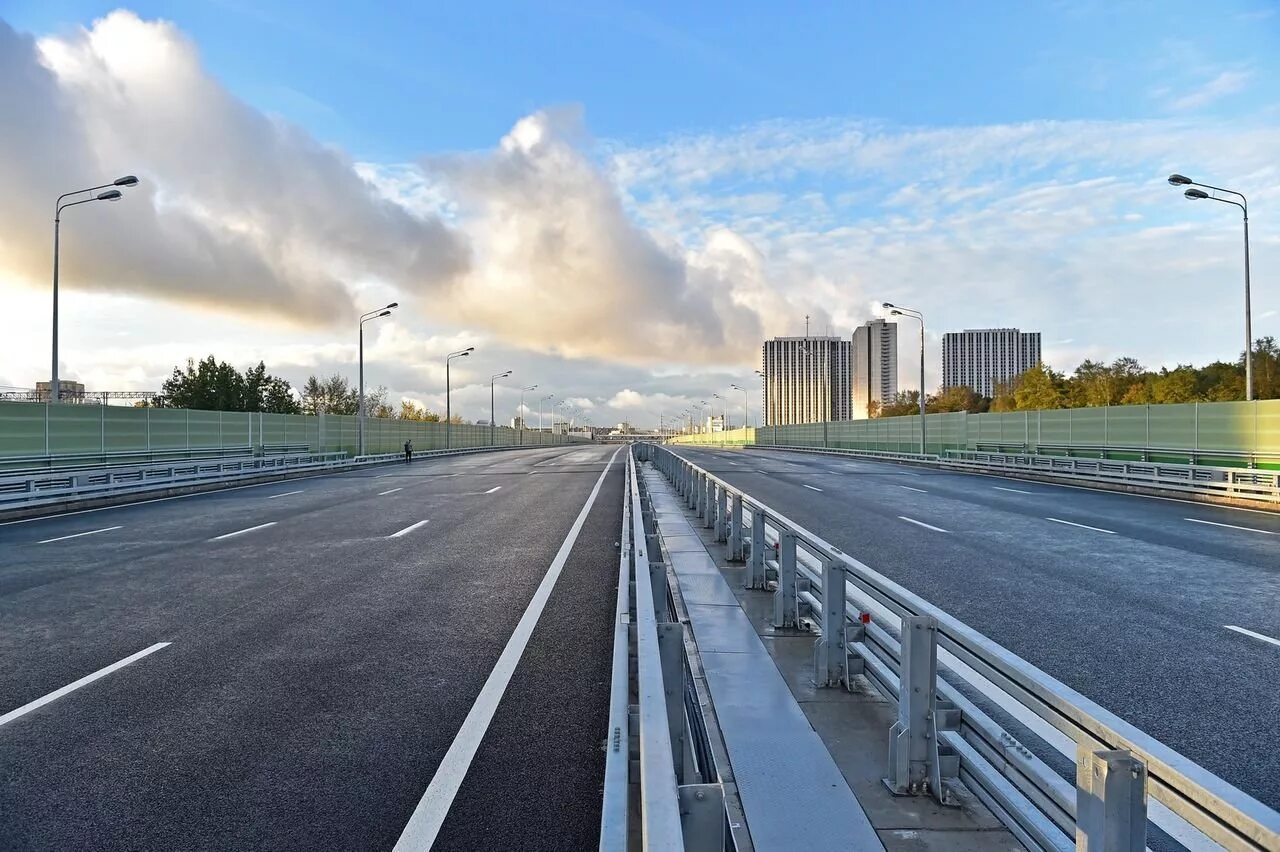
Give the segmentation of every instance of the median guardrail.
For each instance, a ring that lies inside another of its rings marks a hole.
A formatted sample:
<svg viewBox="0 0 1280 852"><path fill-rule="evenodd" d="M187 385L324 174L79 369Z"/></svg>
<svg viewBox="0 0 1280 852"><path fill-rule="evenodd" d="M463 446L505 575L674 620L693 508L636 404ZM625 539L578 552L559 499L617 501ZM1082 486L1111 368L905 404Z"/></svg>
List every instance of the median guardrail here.
<svg viewBox="0 0 1280 852"><path fill-rule="evenodd" d="M955 784L964 784L1030 849L1144 850L1148 819L1183 847L1259 851L1280 849L1280 815L963 623L815 535L796 522L665 447L647 444L644 452L727 549L726 558L746 560L746 587L774 592L774 627L812 630L815 634L815 680L822 685L845 688L859 674L899 708L884 782L898 795L927 795L950 805ZM1029 745L1012 736L981 704L1001 710L1040 740ZM1075 784L1046 763L1062 756L1076 764Z"/></svg>
<svg viewBox="0 0 1280 852"><path fill-rule="evenodd" d="M922 463L941 468L971 472L1054 477L1090 484L1116 486L1280 504L1280 471L1246 468L1236 468L1007 453L949 450L942 455L796 446L747 444L744 448L858 457L898 462Z"/></svg>

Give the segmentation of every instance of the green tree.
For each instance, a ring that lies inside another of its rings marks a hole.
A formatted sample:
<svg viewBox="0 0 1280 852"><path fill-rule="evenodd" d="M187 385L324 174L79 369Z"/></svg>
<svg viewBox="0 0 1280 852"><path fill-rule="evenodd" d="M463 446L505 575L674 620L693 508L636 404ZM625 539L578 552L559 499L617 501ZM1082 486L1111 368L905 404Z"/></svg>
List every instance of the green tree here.
<svg viewBox="0 0 1280 852"><path fill-rule="evenodd" d="M966 411L972 413L978 413L986 410L989 405L989 401L982 397L971 388L963 386L956 386L941 390L936 394L926 398L926 411L930 413Z"/></svg>
<svg viewBox="0 0 1280 852"><path fill-rule="evenodd" d="M210 355L199 361L189 358L185 370L176 367L171 376L162 384L161 397L153 402L157 406L204 410L294 413L299 409L286 380L268 374L262 362L241 373L232 366Z"/></svg>
<svg viewBox="0 0 1280 852"><path fill-rule="evenodd" d="M302 410L308 414L319 414L323 413L352 415L358 412L358 390L351 387L349 382L345 377L335 374L326 379L320 379L313 375L308 377L302 388Z"/></svg>
<svg viewBox="0 0 1280 852"><path fill-rule="evenodd" d="M919 390L910 390L900 392L885 400L880 407L879 417L894 417L915 414L919 414Z"/></svg>
<svg viewBox="0 0 1280 852"><path fill-rule="evenodd" d="M1180 365L1173 370L1162 368L1160 373L1151 380L1151 402L1159 404L1183 403L1197 400L1197 375L1195 369L1188 365Z"/></svg>
<svg viewBox="0 0 1280 852"><path fill-rule="evenodd" d="M1067 404L1067 395L1064 376L1039 363L1021 375L1013 394L1017 410L1041 410L1061 408Z"/></svg>

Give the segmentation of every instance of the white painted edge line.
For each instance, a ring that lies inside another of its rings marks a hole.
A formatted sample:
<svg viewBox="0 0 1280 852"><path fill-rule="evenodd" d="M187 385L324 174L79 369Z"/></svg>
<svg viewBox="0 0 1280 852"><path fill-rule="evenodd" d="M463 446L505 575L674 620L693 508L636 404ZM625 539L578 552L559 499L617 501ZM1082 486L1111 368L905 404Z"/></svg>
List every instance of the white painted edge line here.
<svg viewBox="0 0 1280 852"><path fill-rule="evenodd" d="M1225 629L1249 636L1267 643L1280 647L1280 640L1256 632L1251 630L1234 625L1224 625Z"/></svg>
<svg viewBox="0 0 1280 852"><path fill-rule="evenodd" d="M912 524L938 532L946 533L949 531L939 527L905 516L898 516L900 519Z"/></svg>
<svg viewBox="0 0 1280 852"><path fill-rule="evenodd" d="M1046 520L1061 524L1090 530L1108 534L1116 534L1115 531L1105 529L1077 523L1046 516Z"/></svg>
<svg viewBox="0 0 1280 852"><path fill-rule="evenodd" d="M1027 495L1033 495L1036 493L1024 490L999 486L992 486L993 489L998 490Z"/></svg>
<svg viewBox="0 0 1280 852"><path fill-rule="evenodd" d="M907 490L910 490L921 493L929 493L927 490L903 485L898 485L897 487Z"/></svg>
<svg viewBox="0 0 1280 852"><path fill-rule="evenodd" d="M383 496L395 493L399 491L403 490L403 487L398 487L380 493L376 496Z"/></svg>
<svg viewBox="0 0 1280 852"><path fill-rule="evenodd" d="M0 716L0 727L25 715L113 672L168 646L170 642L161 642L152 645L121 660L79 679L27 704Z"/></svg>
<svg viewBox="0 0 1280 852"><path fill-rule="evenodd" d="M394 847L393 852L426 852L432 847L507 687L606 477L622 447L618 447L609 459L500 656Z"/></svg>
<svg viewBox="0 0 1280 852"><path fill-rule="evenodd" d="M267 499L275 499L281 497L293 495L305 492L302 490L293 490L295 491L286 492L269 496Z"/></svg>
<svg viewBox="0 0 1280 852"><path fill-rule="evenodd" d="M122 525L118 525L105 528L67 535L52 538L38 541L37 544L43 544L82 537L123 528Z"/></svg>
<svg viewBox="0 0 1280 852"><path fill-rule="evenodd" d="M429 520L421 520L407 527L389 535L385 538L397 538L402 537L415 530L429 523Z"/></svg>
<svg viewBox="0 0 1280 852"><path fill-rule="evenodd" d="M821 493L822 489L809 485L802 483L802 486L811 490L813 490Z"/></svg>
<svg viewBox="0 0 1280 852"><path fill-rule="evenodd" d="M1259 533L1267 535L1276 535L1277 533L1273 531L1259 529L1193 518L1184 518L1185 521L1201 524Z"/></svg>
<svg viewBox="0 0 1280 852"><path fill-rule="evenodd" d="M268 522L263 524L224 534L208 539L210 541L216 541L233 537L257 530L276 525L277 522Z"/></svg>
<svg viewBox="0 0 1280 852"><path fill-rule="evenodd" d="M485 494L490 494L494 493L503 487L500 485L492 488L482 493Z"/></svg>

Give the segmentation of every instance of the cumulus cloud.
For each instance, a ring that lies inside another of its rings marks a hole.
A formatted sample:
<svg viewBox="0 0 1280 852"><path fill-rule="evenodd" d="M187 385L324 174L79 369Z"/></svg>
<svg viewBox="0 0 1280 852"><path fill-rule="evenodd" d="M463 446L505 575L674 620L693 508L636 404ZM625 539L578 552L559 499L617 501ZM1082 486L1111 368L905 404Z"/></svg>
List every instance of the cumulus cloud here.
<svg viewBox="0 0 1280 852"><path fill-rule="evenodd" d="M143 182L110 210L89 204L66 212L63 278L68 286L147 295L244 312L264 312L301 323L322 323L352 314L350 284L375 277L415 289L457 276L468 264L465 243L434 217L413 214L389 200L360 176L345 154L322 145L300 128L259 113L230 94L202 68L195 46L171 24L117 11L70 35L34 40L0 24L0 114L7 116L0 144L0 268L15 278L44 285L50 267L48 223L43 215L60 193L135 172Z"/></svg>

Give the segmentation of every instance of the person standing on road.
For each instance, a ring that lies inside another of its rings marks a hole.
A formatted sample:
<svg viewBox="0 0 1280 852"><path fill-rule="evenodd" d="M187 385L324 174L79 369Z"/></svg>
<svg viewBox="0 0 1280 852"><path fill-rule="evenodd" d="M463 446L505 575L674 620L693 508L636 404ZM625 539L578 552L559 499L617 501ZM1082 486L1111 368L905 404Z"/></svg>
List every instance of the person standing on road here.
<svg viewBox="0 0 1280 852"><path fill-rule="evenodd" d="M411 440L406 440L404 447L405 464L411 463L413 449Z"/></svg>

